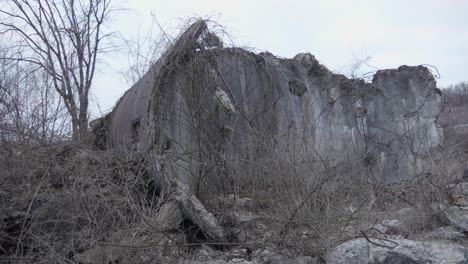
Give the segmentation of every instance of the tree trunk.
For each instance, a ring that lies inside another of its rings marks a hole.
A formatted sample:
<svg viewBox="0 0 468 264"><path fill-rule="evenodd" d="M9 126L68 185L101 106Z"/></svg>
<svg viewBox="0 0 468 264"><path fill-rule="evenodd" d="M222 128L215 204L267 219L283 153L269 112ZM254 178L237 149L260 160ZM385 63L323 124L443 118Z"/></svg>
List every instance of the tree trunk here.
<svg viewBox="0 0 468 264"><path fill-rule="evenodd" d="M89 140L88 133L89 135L88 126L88 100L87 96L80 96L80 100L79 119L79 128L80 142L86 142Z"/></svg>
<svg viewBox="0 0 468 264"><path fill-rule="evenodd" d="M72 125L72 141L74 142L78 142L80 140L79 127L79 123L77 118L76 117L72 117L72 121L71 119Z"/></svg>

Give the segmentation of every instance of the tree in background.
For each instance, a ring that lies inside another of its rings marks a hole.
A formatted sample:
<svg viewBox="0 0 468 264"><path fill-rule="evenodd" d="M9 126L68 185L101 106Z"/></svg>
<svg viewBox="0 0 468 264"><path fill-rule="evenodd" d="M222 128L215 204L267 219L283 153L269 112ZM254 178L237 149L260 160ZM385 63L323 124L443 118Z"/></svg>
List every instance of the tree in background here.
<svg viewBox="0 0 468 264"><path fill-rule="evenodd" d="M442 92L444 96L444 106L441 112L438 117L438 123L443 126L452 127L461 125L464 126L468 124L468 115L466 114L468 110L468 82L460 82L460 83L447 86L442 88Z"/></svg>
<svg viewBox="0 0 468 264"><path fill-rule="evenodd" d="M112 10L110 6L111 0L10 0L2 3L0 7L0 33L10 38L9 56L1 59L23 63L27 63L38 69L44 70L50 79L51 85L61 98L71 119L73 140L78 141L86 140L88 133L88 121L89 94L95 72L99 54L103 53L103 42L112 35L103 33L103 28L106 24Z"/></svg>
<svg viewBox="0 0 468 264"><path fill-rule="evenodd" d="M448 86L444 90L444 94L448 97L450 101L450 105L455 106L467 105L468 103L468 82L462 82L457 84Z"/></svg>
<svg viewBox="0 0 468 264"><path fill-rule="evenodd" d="M15 142L31 146L33 142L38 143L47 143L56 138L63 136L66 132L65 123L69 121L63 107L63 103L59 96L50 88L51 81L47 73L40 69L36 69L29 64L22 64L15 61L0 59L0 139L2 143L9 142ZM4 56L8 55L5 50L0 50L0 56Z"/></svg>

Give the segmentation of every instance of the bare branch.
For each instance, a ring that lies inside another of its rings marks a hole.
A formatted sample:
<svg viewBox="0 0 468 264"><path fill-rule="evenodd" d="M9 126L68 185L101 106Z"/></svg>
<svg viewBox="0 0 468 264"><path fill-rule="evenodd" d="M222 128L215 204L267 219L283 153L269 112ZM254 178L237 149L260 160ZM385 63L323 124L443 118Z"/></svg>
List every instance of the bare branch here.
<svg viewBox="0 0 468 264"><path fill-rule="evenodd" d="M52 85L63 100L71 118L73 130L73 137L77 140L86 136L88 128L88 117L89 93L94 76L98 56L101 52L100 47L103 41L110 37L110 34L103 34L102 28L111 11L111 0L12 0L7 7L0 11L0 35L9 34L14 42L12 46L17 48L22 44L22 49L17 51L16 56L2 57L5 59L25 63L30 63L42 68L50 75Z"/></svg>

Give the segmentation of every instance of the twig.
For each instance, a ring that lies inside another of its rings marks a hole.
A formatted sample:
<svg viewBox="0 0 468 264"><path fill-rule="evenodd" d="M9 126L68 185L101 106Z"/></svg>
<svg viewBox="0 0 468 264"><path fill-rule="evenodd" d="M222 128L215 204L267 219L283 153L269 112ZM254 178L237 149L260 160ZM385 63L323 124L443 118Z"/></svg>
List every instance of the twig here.
<svg viewBox="0 0 468 264"><path fill-rule="evenodd" d="M166 247L177 248L184 247L197 246L206 245L227 246L242 246L240 245L249 246L258 246L258 243L224 243L220 242L220 243L215 242L197 243L187 243L176 245L170 245L154 243L150 243L142 245L133 245L117 244L113 243L97 242L97 244L105 246L117 247L138 248L159 247Z"/></svg>
<svg viewBox="0 0 468 264"><path fill-rule="evenodd" d="M0 261L5 260L10 260L23 261L21 260L33 261L34 259L35 258L21 257L0 257Z"/></svg>
<svg viewBox="0 0 468 264"><path fill-rule="evenodd" d="M373 238L381 240L395 244L395 246L390 246L382 244L377 243L370 240L370 238L366 235L364 231L361 230L361 233L366 240L370 243L376 246L383 247L391 249L393 249L399 244L394 241L387 239L383 238L379 238L371 237Z"/></svg>

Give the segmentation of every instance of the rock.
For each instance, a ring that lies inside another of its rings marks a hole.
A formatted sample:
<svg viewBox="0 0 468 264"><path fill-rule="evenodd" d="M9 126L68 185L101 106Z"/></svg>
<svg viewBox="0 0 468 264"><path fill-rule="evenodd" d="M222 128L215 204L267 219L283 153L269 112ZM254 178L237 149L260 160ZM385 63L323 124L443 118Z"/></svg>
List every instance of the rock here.
<svg viewBox="0 0 468 264"><path fill-rule="evenodd" d="M218 205L222 208L230 208L234 207L242 210L249 211L258 211L259 207L260 207L258 203L254 200L248 197L237 197L233 194L223 197L219 197L218 200Z"/></svg>
<svg viewBox="0 0 468 264"><path fill-rule="evenodd" d="M307 256L302 256L295 259L290 259L284 260L286 259L280 260L273 260L266 263L273 264L315 264L316 262L316 261L313 257Z"/></svg>
<svg viewBox="0 0 468 264"><path fill-rule="evenodd" d="M468 263L468 249L459 245L444 242L422 242L403 239L380 239L370 238L372 243L363 238L360 238L347 241L329 251L326 256L327 264L340 264L344 263L351 264L372 264L383 263L401 264L405 263L412 264L428 263L451 264Z"/></svg>
<svg viewBox="0 0 468 264"><path fill-rule="evenodd" d="M457 205L464 206L468 206L468 182L461 182L457 184L452 184L448 186L451 192L451 196L454 204Z"/></svg>
<svg viewBox="0 0 468 264"><path fill-rule="evenodd" d="M251 211L257 211L259 208L259 206L257 202L252 199L247 197L243 197L236 200L236 204L241 208L244 210Z"/></svg>
<svg viewBox="0 0 468 264"><path fill-rule="evenodd" d="M206 245L202 245L194 251L194 255L196 255L198 260L201 261L207 261L215 259L218 254L217 255L215 250Z"/></svg>
<svg viewBox="0 0 468 264"><path fill-rule="evenodd" d="M247 239L247 232L249 235L253 231L260 231L262 223L264 218L255 214L251 212L232 212L225 214L220 217L220 223L225 227L230 229L230 233L234 236L241 241Z"/></svg>
<svg viewBox="0 0 468 264"><path fill-rule="evenodd" d="M236 248L229 251L229 256L232 260L234 258L241 259L247 259L249 257L250 251L246 248Z"/></svg>
<svg viewBox="0 0 468 264"><path fill-rule="evenodd" d="M297 258L290 263L292 264L314 264L316 263L316 259L312 257L308 256L302 256Z"/></svg>
<svg viewBox="0 0 468 264"><path fill-rule="evenodd" d="M404 233L401 228L401 222L398 220L394 219L390 220L386 219L380 224L377 224L372 228L376 230L381 234L383 234L393 236L397 236L404 235L405 231Z"/></svg>
<svg viewBox="0 0 468 264"><path fill-rule="evenodd" d="M233 213L236 225L241 227L246 228L253 226L255 224L255 220L259 218L258 216L251 213L246 212L238 213L239 212L235 212Z"/></svg>
<svg viewBox="0 0 468 264"><path fill-rule="evenodd" d="M416 209L412 207L407 207L405 208L401 208L401 209L397 211L395 216L399 219L409 219L407 218L413 219L418 218L418 214L420 214L417 209Z"/></svg>
<svg viewBox="0 0 468 264"><path fill-rule="evenodd" d="M302 261L303 263L307 263L309 262L304 262L309 257L301 257L297 259L294 258L280 253L282 252L271 251L267 249L263 248L254 251L252 255L258 257L258 259L259 263L278 264L286 263L289 264L302 263L297 261Z"/></svg>
<svg viewBox="0 0 468 264"><path fill-rule="evenodd" d="M212 260L202 261L198 260L196 261L190 260L186 260L188 261L182 261L178 263L183 264L226 264L229 262L222 260Z"/></svg>
<svg viewBox="0 0 468 264"><path fill-rule="evenodd" d="M179 263L186 264L258 264L258 262L254 261L250 261L242 259L237 259L235 258L229 261L221 260L199 261L191 261L181 262Z"/></svg>
<svg viewBox="0 0 468 264"><path fill-rule="evenodd" d="M85 264L102 263L119 263L124 257L126 253L125 251L117 248L107 247L101 247L97 246L97 247L87 250L81 253L75 253L73 260L79 263Z"/></svg>
<svg viewBox="0 0 468 264"><path fill-rule="evenodd" d="M466 237L463 233L452 226L443 226L445 227L440 227L425 234L424 235L425 238L435 240L433 239L445 240L456 241L460 241Z"/></svg>
<svg viewBox="0 0 468 264"><path fill-rule="evenodd" d="M451 206L445 210L444 211L445 215L452 225L464 231L468 231L468 208L466 208L458 206Z"/></svg>
<svg viewBox="0 0 468 264"><path fill-rule="evenodd" d="M235 227L236 228L230 228L229 232L230 236L230 237L234 237L237 238L237 242L238 241L242 243L242 242L246 242L248 238L248 232L245 230L244 229Z"/></svg>
<svg viewBox="0 0 468 264"><path fill-rule="evenodd" d="M146 220L151 223L152 227L156 228L159 230L174 230L178 229L180 225L183 220L183 216L180 208L176 201L169 201L161 206L158 211L156 216L152 219Z"/></svg>
<svg viewBox="0 0 468 264"><path fill-rule="evenodd" d="M259 262L253 261L249 261L242 258L233 258L227 263L232 264L230 263L234 264L236 263L245 264L256 264Z"/></svg>

